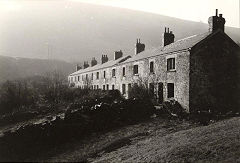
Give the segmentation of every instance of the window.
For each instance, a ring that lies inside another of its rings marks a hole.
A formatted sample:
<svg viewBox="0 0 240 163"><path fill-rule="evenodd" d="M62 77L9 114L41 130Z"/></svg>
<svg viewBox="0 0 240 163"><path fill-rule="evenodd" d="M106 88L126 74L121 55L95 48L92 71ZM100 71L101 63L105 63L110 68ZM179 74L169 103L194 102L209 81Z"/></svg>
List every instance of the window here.
<svg viewBox="0 0 240 163"><path fill-rule="evenodd" d="M174 97L174 83L169 83L168 82L167 87L168 91L167 89L168 95L167 94L168 98L170 98Z"/></svg>
<svg viewBox="0 0 240 163"><path fill-rule="evenodd" d="M134 65L133 70L133 74L135 74L133 75L138 74L138 65Z"/></svg>
<svg viewBox="0 0 240 163"><path fill-rule="evenodd" d="M93 74L92 72L91 79L92 81L93 79Z"/></svg>
<svg viewBox="0 0 240 163"><path fill-rule="evenodd" d="M105 89L109 90L109 84L106 85L107 88Z"/></svg>
<svg viewBox="0 0 240 163"><path fill-rule="evenodd" d="M115 71L117 70L113 69L112 70L112 77L115 77L116 73L115 75L116 72Z"/></svg>
<svg viewBox="0 0 240 163"><path fill-rule="evenodd" d="M122 84L122 94L126 94L126 85L124 84Z"/></svg>
<svg viewBox="0 0 240 163"><path fill-rule="evenodd" d="M152 60L150 63L150 73L154 73L154 62Z"/></svg>
<svg viewBox="0 0 240 163"><path fill-rule="evenodd" d="M78 81L80 81L80 76L78 76Z"/></svg>
<svg viewBox="0 0 240 163"><path fill-rule="evenodd" d="M168 72L170 70L175 70L175 58L170 58L168 59L167 60L167 68Z"/></svg>
<svg viewBox="0 0 240 163"><path fill-rule="evenodd" d="M97 84L96 88L99 89L99 86Z"/></svg>
<svg viewBox="0 0 240 163"><path fill-rule="evenodd" d="M115 89L113 84L112 86L112 90L114 90Z"/></svg>
<svg viewBox="0 0 240 163"><path fill-rule="evenodd" d="M98 80L99 78L99 72L97 72L96 77Z"/></svg>
<svg viewBox="0 0 240 163"><path fill-rule="evenodd" d="M105 85L103 85L103 90L105 90Z"/></svg>
<svg viewBox="0 0 240 163"><path fill-rule="evenodd" d="M125 76L125 67L123 67L122 75Z"/></svg>
<svg viewBox="0 0 240 163"><path fill-rule="evenodd" d="M95 84L93 89L95 90L96 89L96 85Z"/></svg>
<svg viewBox="0 0 240 163"><path fill-rule="evenodd" d="M106 77L106 71L104 71L103 76L105 80Z"/></svg>
<svg viewBox="0 0 240 163"><path fill-rule="evenodd" d="M86 80L88 80L88 74L86 74Z"/></svg>

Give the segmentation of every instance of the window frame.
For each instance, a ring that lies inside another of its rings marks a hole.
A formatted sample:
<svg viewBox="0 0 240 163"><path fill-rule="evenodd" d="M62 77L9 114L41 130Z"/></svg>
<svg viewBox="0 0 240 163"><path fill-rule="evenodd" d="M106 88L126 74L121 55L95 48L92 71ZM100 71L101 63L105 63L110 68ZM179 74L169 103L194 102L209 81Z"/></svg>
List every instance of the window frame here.
<svg viewBox="0 0 240 163"><path fill-rule="evenodd" d="M115 78L116 76L116 68L113 68L112 71L112 77ZM113 72L114 72L114 73L113 74Z"/></svg>
<svg viewBox="0 0 240 163"><path fill-rule="evenodd" d="M150 61L149 64L149 72L153 74L155 73L154 68L155 68L154 65L154 61Z"/></svg>
<svg viewBox="0 0 240 163"><path fill-rule="evenodd" d="M167 71L175 71L176 69L176 58L174 57L170 57L168 58L167 59Z"/></svg>
<svg viewBox="0 0 240 163"><path fill-rule="evenodd" d="M99 80L99 72L96 72L96 79Z"/></svg>
<svg viewBox="0 0 240 163"><path fill-rule="evenodd" d="M125 77L126 75L126 67L122 67L122 76Z"/></svg>
<svg viewBox="0 0 240 163"><path fill-rule="evenodd" d="M103 78L106 79L106 71L104 69L103 74Z"/></svg>
<svg viewBox="0 0 240 163"><path fill-rule="evenodd" d="M133 66L133 75L138 75L139 73L139 66L140 65L136 64L134 65ZM134 71L137 70L137 73ZM137 67L137 69L134 68Z"/></svg>

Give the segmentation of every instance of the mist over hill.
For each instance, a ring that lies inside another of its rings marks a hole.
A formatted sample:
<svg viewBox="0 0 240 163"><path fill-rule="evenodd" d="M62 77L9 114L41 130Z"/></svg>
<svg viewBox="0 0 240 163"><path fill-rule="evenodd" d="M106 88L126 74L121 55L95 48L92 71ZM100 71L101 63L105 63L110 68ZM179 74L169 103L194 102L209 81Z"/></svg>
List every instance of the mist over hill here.
<svg viewBox="0 0 240 163"><path fill-rule="evenodd" d="M193 22L161 15L126 9L75 2L71 2L67 7L64 2L53 3L48 3L48 8L44 2L40 5L31 5L28 9L24 10L19 13L13 13L10 17L2 19L0 25L0 56L0 81L10 80L37 75L43 75L51 71L56 70L60 71L66 76L75 70L75 63L81 63L86 60L90 61L92 57L96 57L99 63L102 54L107 54L110 59L113 59L113 52L121 49L125 55L133 55L136 38L140 38L142 42L146 44L146 49L160 46L162 34L164 31L164 27L169 27L175 35L175 40L197 34L200 34L208 31L208 25L200 22ZM238 28L226 27L226 32L235 42L240 42L240 33ZM29 59L31 58L41 58L39 59Z"/></svg>
<svg viewBox="0 0 240 163"><path fill-rule="evenodd" d="M136 38L140 38L142 42L146 44L146 48L156 47L161 45L161 36L165 27L169 27L175 35L176 40L193 35L203 33L208 30L208 25L200 22L196 22L188 21L161 15L132 10L119 8L74 2L74 1L67 6L61 1L58 3L48 3L51 7L46 8L45 3L29 6L29 9L17 14L13 14L7 19L2 20L0 32L0 55L39 58L51 58L69 61L81 62L85 60L89 60L94 56L99 62L101 54L107 54L111 60L115 51L121 49L125 55L132 55L134 52L134 46ZM239 28L226 27L226 32L234 41L240 41Z"/></svg>
<svg viewBox="0 0 240 163"><path fill-rule="evenodd" d="M63 61L57 60L48 60L40 59L20 58L8 57L4 56L0 56L0 83L5 81L8 80L14 80L16 79L29 77L36 76L44 76L51 72L56 71L67 77L69 73L74 71L74 64Z"/></svg>

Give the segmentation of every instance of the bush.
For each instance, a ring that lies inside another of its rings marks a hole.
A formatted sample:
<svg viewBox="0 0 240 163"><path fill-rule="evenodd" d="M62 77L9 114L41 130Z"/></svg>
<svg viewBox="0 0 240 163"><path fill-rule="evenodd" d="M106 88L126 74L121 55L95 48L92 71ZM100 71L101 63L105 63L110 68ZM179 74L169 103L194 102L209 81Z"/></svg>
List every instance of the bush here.
<svg viewBox="0 0 240 163"><path fill-rule="evenodd" d="M149 91L149 90L144 84L140 84L140 85L135 84L130 88L129 93L129 98L144 99L152 99L153 97L153 96Z"/></svg>
<svg viewBox="0 0 240 163"><path fill-rule="evenodd" d="M0 92L0 112L1 114L8 113L12 113L14 112L23 110L31 106L35 106L36 102L38 101L39 97L35 89L29 87L28 83L24 81L16 81L12 82L8 81L1 85Z"/></svg>
<svg viewBox="0 0 240 163"><path fill-rule="evenodd" d="M165 113L171 116L173 116L181 118L185 118L187 115L186 111L185 111L179 103L174 99L170 99L169 101L165 101L163 102L163 106L162 110L163 109L162 113Z"/></svg>

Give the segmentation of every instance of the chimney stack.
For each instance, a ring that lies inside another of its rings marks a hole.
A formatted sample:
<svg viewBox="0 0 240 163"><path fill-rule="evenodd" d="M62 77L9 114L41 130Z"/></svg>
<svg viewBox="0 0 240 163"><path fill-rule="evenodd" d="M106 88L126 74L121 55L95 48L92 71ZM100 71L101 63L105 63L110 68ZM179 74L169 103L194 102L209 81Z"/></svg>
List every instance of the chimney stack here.
<svg viewBox="0 0 240 163"><path fill-rule="evenodd" d="M84 68L85 69L89 67L89 65L87 61L86 62L84 61L83 69Z"/></svg>
<svg viewBox="0 0 240 163"><path fill-rule="evenodd" d="M224 33L224 27L225 29L224 25L225 27L225 21L226 23L225 19L224 19L222 14L219 14L219 17L218 14L218 9L216 9L216 15L214 16L209 17L208 21L209 27L209 32L213 32L219 29L223 31Z"/></svg>
<svg viewBox="0 0 240 163"><path fill-rule="evenodd" d="M76 66L76 71L78 71L83 68L78 64Z"/></svg>
<svg viewBox="0 0 240 163"><path fill-rule="evenodd" d="M102 64L108 62L108 58L107 55L102 55L101 62L102 60Z"/></svg>
<svg viewBox="0 0 240 163"><path fill-rule="evenodd" d="M91 63L91 67L95 66L96 64L97 66L97 59L96 61L95 57L93 57Z"/></svg>
<svg viewBox="0 0 240 163"><path fill-rule="evenodd" d="M139 38L138 40L137 38L137 42L135 46L135 55L136 55L141 52L145 50L145 44L141 43Z"/></svg>
<svg viewBox="0 0 240 163"><path fill-rule="evenodd" d="M114 60L116 60L122 57L123 55L122 51L121 50L119 51L115 51L114 54Z"/></svg>
<svg viewBox="0 0 240 163"><path fill-rule="evenodd" d="M169 28L166 28L166 26L162 37L162 47L163 47L170 44L174 42L174 39L175 37L172 31L169 30Z"/></svg>

